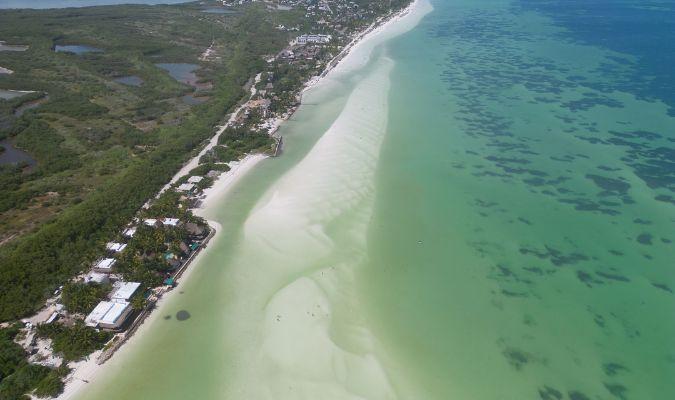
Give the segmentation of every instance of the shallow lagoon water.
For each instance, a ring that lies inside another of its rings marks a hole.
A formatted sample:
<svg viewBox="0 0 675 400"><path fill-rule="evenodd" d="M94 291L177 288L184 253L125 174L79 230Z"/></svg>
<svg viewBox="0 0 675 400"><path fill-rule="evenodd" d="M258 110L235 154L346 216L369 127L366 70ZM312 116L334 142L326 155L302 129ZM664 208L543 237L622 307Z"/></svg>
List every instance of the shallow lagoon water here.
<svg viewBox="0 0 675 400"><path fill-rule="evenodd" d="M126 76L115 78L114 81L128 86L133 86L138 87L142 85L144 81L143 79L137 76L133 75L129 76Z"/></svg>
<svg viewBox="0 0 675 400"><path fill-rule="evenodd" d="M180 82L186 84L193 86L197 84L198 77L194 72L199 69L199 65L187 63L157 63L156 66L168 72L171 77Z"/></svg>
<svg viewBox="0 0 675 400"><path fill-rule="evenodd" d="M306 95L305 104L282 129L286 144L282 158L264 161L206 214L222 224L222 234L159 315L188 310L191 319L182 321L154 316L143 336L111 362L109 375L94 385L86 398L104 398L115 387L115 398L179 399L188 396L234 399L360 398L377 399L655 399L675 397L675 320L675 276L672 271L675 213L675 121L670 98L651 88L652 80L639 73L651 59L626 48L607 46L577 35L590 27L583 12L560 20L527 1L433 1L434 9L411 31L385 41L371 52L358 52L340 72ZM670 46L657 19L636 38L652 45ZM603 18L622 26L611 8L604 8ZM641 9L639 2L623 2L614 10Z"/></svg>
<svg viewBox="0 0 675 400"><path fill-rule="evenodd" d="M9 140L5 139L0 141L0 146L4 148L4 150L0 152L0 165L7 164L12 164L25 163L28 165L33 165L37 162L29 154L21 150L16 148Z"/></svg>
<svg viewBox="0 0 675 400"><path fill-rule="evenodd" d="M235 14L238 12L237 11L225 8L215 7L211 7L213 8L207 8L201 11L205 13L216 14Z"/></svg>
<svg viewBox="0 0 675 400"><path fill-rule="evenodd" d="M14 90L10 90L0 89L0 99L7 100L23 96L27 94L29 92L18 91Z"/></svg>
<svg viewBox="0 0 675 400"><path fill-rule="evenodd" d="M77 55L81 55L87 53L94 53L103 52L103 50L91 46L83 45L54 45L54 51L59 52L72 53Z"/></svg>
<svg viewBox="0 0 675 400"><path fill-rule="evenodd" d="M21 105L15 108L14 113L14 117L19 117L28 111L32 110L38 107L42 104L49 100L49 95L45 94L44 96L34 100L22 103Z"/></svg>
<svg viewBox="0 0 675 400"><path fill-rule="evenodd" d="M209 98L205 96L197 96L190 94L181 97L181 99L185 104L192 105L198 105L203 103L207 101Z"/></svg>

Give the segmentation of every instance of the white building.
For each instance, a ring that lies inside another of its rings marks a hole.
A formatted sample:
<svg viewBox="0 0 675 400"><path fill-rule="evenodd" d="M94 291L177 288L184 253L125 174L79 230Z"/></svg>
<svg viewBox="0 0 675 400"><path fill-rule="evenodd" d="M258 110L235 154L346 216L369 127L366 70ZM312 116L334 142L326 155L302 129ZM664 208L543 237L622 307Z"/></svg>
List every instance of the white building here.
<svg viewBox="0 0 675 400"><path fill-rule="evenodd" d="M311 43L324 44L330 42L332 35L314 34L304 34L295 39L297 44L304 44Z"/></svg>
<svg viewBox="0 0 675 400"><path fill-rule="evenodd" d="M46 322L44 323L49 324L53 322L58 318L59 314L58 312L54 311L46 321Z"/></svg>
<svg viewBox="0 0 675 400"><path fill-rule="evenodd" d="M127 228L123 233L124 236L130 238L131 238L135 235L137 228L135 227L129 227L131 228Z"/></svg>
<svg viewBox="0 0 675 400"><path fill-rule="evenodd" d="M106 246L107 250L114 252L120 252L124 250L126 248L127 244L114 242L108 242Z"/></svg>
<svg viewBox="0 0 675 400"><path fill-rule="evenodd" d="M91 327L95 327L98 325L98 321L110 310L112 306L112 302L104 301L100 301L97 305L89 314L85 319L85 324Z"/></svg>
<svg viewBox="0 0 675 400"><path fill-rule="evenodd" d="M92 327L99 327L109 329L115 329L120 327L125 321L132 309L129 303L125 301L118 302L112 301L101 301L85 319L85 325Z"/></svg>
<svg viewBox="0 0 675 400"><path fill-rule="evenodd" d="M188 178L187 182L192 183L196 183L194 184L201 182L204 178L201 176L192 176Z"/></svg>
<svg viewBox="0 0 675 400"><path fill-rule="evenodd" d="M176 226L179 224L180 220L176 218L164 218L162 221L163 224L167 226Z"/></svg>
<svg viewBox="0 0 675 400"><path fill-rule="evenodd" d="M110 273L112 269L112 268L116 262L116 260L112 258L106 258L99 260L94 266L94 272Z"/></svg>
<svg viewBox="0 0 675 400"><path fill-rule="evenodd" d="M120 282L119 287L112 293L111 298L114 301L128 301L133 295L140 286L140 283L136 282Z"/></svg>
<svg viewBox="0 0 675 400"><path fill-rule="evenodd" d="M157 224L157 219L149 218L143 221L144 224L151 227L155 227Z"/></svg>
<svg viewBox="0 0 675 400"><path fill-rule="evenodd" d="M183 183L185 184L181 184L178 188L179 191L188 192L192 191L194 187L194 184L188 183Z"/></svg>
<svg viewBox="0 0 675 400"><path fill-rule="evenodd" d="M132 310L132 308L128 302L113 302L112 306L109 310L99 321L98 325L102 328L112 329L119 328L125 321L127 317Z"/></svg>

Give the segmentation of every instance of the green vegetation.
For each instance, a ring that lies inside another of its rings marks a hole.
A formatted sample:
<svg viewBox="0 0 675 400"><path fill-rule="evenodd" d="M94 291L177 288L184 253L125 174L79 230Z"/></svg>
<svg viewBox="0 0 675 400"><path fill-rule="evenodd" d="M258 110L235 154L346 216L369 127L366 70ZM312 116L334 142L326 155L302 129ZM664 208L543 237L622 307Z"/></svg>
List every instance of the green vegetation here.
<svg viewBox="0 0 675 400"><path fill-rule="evenodd" d="M252 152L271 153L276 143L274 139L265 133L256 131L245 127L230 127L225 130L218 140L219 145L214 147L200 158L200 162L205 164L224 163L240 159L245 155Z"/></svg>
<svg viewBox="0 0 675 400"><path fill-rule="evenodd" d="M0 383L7 377L11 375L19 368L24 358L24 350L17 344L13 340L19 331L19 326L17 324L9 328L0 329Z"/></svg>
<svg viewBox="0 0 675 400"><path fill-rule="evenodd" d="M24 394L39 385L44 379L48 379L50 368L39 365L29 364L24 362L13 374L4 379L0 384L0 398L4 400L17 399L26 400L27 398Z"/></svg>
<svg viewBox="0 0 675 400"><path fill-rule="evenodd" d="M63 392L64 384L62 379L66 377L70 371L68 367L62 366L48 372L46 376L37 384L34 393L37 397L42 397L49 398L58 396L59 394Z"/></svg>
<svg viewBox="0 0 675 400"><path fill-rule="evenodd" d="M24 350L12 340L20 333L18 324L8 328L0 330L0 399L7 400L22 400L27 398L24 394L34 389L36 395L45 397L58 395L62 390L61 378L68 373L67 367L52 369L43 366L26 363Z"/></svg>
<svg viewBox="0 0 675 400"><path fill-rule="evenodd" d="M52 347L56 353L61 354L66 361L78 360L86 356L94 351L102 348L112 337L112 333L103 331L97 332L95 329L85 326L82 321L77 321L73 326L67 326L59 323L45 324L37 326L37 336L52 339Z"/></svg>
<svg viewBox="0 0 675 400"><path fill-rule="evenodd" d="M75 283L69 282L64 286L61 297L61 301L69 312L85 314L89 313L96 305L100 301L106 298L107 293L109 293L111 289L111 285L103 285L95 283L88 283L90 284L79 282Z"/></svg>
<svg viewBox="0 0 675 400"><path fill-rule="evenodd" d="M159 190L202 143L213 134L213 129L244 94L242 87L251 75L265 65L262 56L276 53L288 40L288 34L273 29L279 13L256 5L244 7L239 15L206 15L193 5L176 6L127 6L56 10L5 11L0 16L0 36L5 40L30 44L28 52L2 53L2 65L15 70L15 74L0 77L0 87L39 90L50 94L46 103L18 117L5 114L2 121L11 121L11 127L3 132L38 160L37 166L28 170L18 167L0 167L0 239L19 233L22 237L0 247L0 320L11 320L35 311L54 289L85 268L100 254L106 241L121 229L147 199ZM201 63L200 78L212 82L211 101L191 108L180 103L178 96L192 89L175 81L153 65L158 62L197 62L196 58L214 39L222 61ZM53 43L83 43L103 49L104 53L88 53L80 56L50 51ZM115 75L139 75L145 82L141 88L124 86L111 81ZM146 275L143 282L153 281ZM180 31L180 41L174 40Z"/></svg>
<svg viewBox="0 0 675 400"><path fill-rule="evenodd" d="M233 150L240 154L240 156L253 151L265 152L269 152L275 143L274 139L265 133L244 129L246 128L227 128L219 138L218 143L225 146L229 149Z"/></svg>
<svg viewBox="0 0 675 400"><path fill-rule="evenodd" d="M189 174L190 176L195 175L205 175L211 171L226 172L230 170L229 166L224 164L204 163L191 170Z"/></svg>
<svg viewBox="0 0 675 400"><path fill-rule="evenodd" d="M141 213L141 218L160 218L167 217L180 219L181 223L177 226L149 226L145 224L138 225L135 235L129 240L127 248L118 257L116 268L124 277L128 281L141 282L142 287L155 287L161 285L167 274L175 270L181 265L179 259L187 257L192 251L188 246L194 241L186 227L188 223L196 224L208 232L208 225L200 218L193 215L188 206L187 201L181 199L181 195L172 189L164 193L155 201L151 207ZM141 300L137 300L136 308L140 305Z"/></svg>

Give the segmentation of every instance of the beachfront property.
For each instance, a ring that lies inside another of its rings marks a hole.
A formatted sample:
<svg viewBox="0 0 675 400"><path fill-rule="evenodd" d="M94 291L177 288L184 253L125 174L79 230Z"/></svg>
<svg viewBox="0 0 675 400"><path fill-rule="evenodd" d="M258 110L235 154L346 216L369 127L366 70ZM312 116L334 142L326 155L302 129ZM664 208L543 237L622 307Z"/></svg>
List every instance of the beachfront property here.
<svg viewBox="0 0 675 400"><path fill-rule="evenodd" d="M306 34L300 36L296 38L295 42L300 45L303 45L309 43L324 44L328 43L332 39L332 35L314 34Z"/></svg>
<svg viewBox="0 0 675 400"><path fill-rule="evenodd" d="M119 282L116 284L117 288L112 294L110 298L114 301L128 301L133 295L140 286L141 284L138 282Z"/></svg>
<svg viewBox="0 0 675 400"><path fill-rule="evenodd" d="M101 301L91 312L85 319L85 325L92 327L97 327L105 329L117 329L122 326L131 312L132 308L129 301L141 285L137 282L116 282L116 290L110 295L111 301Z"/></svg>
<svg viewBox="0 0 675 400"><path fill-rule="evenodd" d="M92 269L96 272L105 273L109 273L111 272L113 267L116 262L116 259L112 258L103 258L96 262L96 263Z"/></svg>
<svg viewBox="0 0 675 400"><path fill-rule="evenodd" d="M217 178L221 175L222 171L216 170L211 170L205 175L208 177L212 179L216 179Z"/></svg>
<svg viewBox="0 0 675 400"><path fill-rule="evenodd" d="M114 301L101 301L84 320L86 325L94 328L98 327L106 329L116 329L121 327L132 310L131 305L125 301L118 302Z"/></svg>
<svg viewBox="0 0 675 400"><path fill-rule="evenodd" d="M264 119L270 116L270 106L272 105L272 101L270 99L264 98L260 98L260 99L249 101L249 105L251 109L255 108L259 109ZM261 97L262 96L267 93L261 93Z"/></svg>
<svg viewBox="0 0 675 400"><path fill-rule="evenodd" d="M191 183L184 183L177 187L178 192L179 191L186 192L191 192L194 188L195 185Z"/></svg>
<svg viewBox="0 0 675 400"><path fill-rule="evenodd" d="M190 176L187 181L187 182L195 184L201 182L204 178L201 176Z"/></svg>
<svg viewBox="0 0 675 400"><path fill-rule="evenodd" d="M110 242L106 244L106 249L111 252L118 253L122 251L126 248L127 244L114 242Z"/></svg>
<svg viewBox="0 0 675 400"><path fill-rule="evenodd" d="M206 236L208 232L202 227L197 224L190 222L189 222L185 224L185 228L188 234L189 235L194 238L202 239Z"/></svg>

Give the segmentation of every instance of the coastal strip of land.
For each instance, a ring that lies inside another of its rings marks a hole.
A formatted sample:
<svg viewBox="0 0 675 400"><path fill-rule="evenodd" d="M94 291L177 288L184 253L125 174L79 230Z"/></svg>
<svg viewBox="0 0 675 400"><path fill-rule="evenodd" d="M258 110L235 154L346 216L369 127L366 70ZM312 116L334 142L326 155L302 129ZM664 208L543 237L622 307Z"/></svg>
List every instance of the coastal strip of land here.
<svg viewBox="0 0 675 400"><path fill-rule="evenodd" d="M204 211L212 207L217 207L224 196L242 177L256 165L268 156L263 154L251 154L238 161L229 163L230 169L214 179L213 186L204 190L193 211L197 216L205 215ZM348 55L363 41L381 30L385 25L393 23L406 14L414 7L415 1L403 10L387 17L382 17L361 32L332 60L328 63L320 75L308 81L301 92L297 94L299 101L302 93L318 83L330 73ZM72 365L73 369L68 379L64 391L58 399L72 399L85 388L86 384L96 379L98 374L106 368L95 361L102 355L98 352L91 355L87 360ZM229 127L235 124L238 115L246 111L252 98L255 94L255 86L251 85L249 99L236 108L228 119L226 124L220 127L199 153L184 165L162 192L178 182L199 165L199 160L218 143L218 139L225 131ZM152 322L153 318L158 318L159 312L144 315L144 317L150 316L148 324L139 320L140 327L134 332L134 336L124 341L130 344L128 351L132 351L134 339L142 334ZM273 135L280 124L291 116L297 108L297 105L269 126L268 134ZM159 307L166 302L175 291L169 291L163 293L155 306ZM220 230L216 222L209 220L209 224L215 232L212 241L217 242ZM209 250L208 245L207 248L189 261L188 265L201 259ZM186 265L185 273L180 277L181 281L189 278L190 271L194 269ZM112 357L120 357L128 350L123 350L117 355L108 354L105 359ZM255 81L261 78L259 74L252 78ZM125 349L128 347L119 345L115 349L121 348Z"/></svg>

